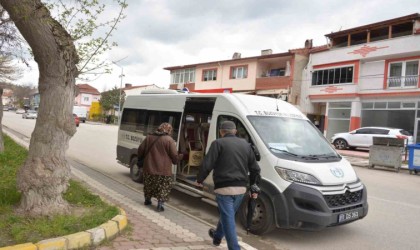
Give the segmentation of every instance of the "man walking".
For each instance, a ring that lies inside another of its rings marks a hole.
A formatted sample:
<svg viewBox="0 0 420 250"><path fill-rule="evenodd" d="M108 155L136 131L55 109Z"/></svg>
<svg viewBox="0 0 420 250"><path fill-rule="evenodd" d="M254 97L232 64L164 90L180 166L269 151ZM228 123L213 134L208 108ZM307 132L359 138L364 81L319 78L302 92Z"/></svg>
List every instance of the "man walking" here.
<svg viewBox="0 0 420 250"><path fill-rule="evenodd" d="M222 238L225 236L229 250L233 250L240 249L237 238L235 222L235 215L241 204L243 197L246 192L249 178L250 184L254 184L256 180L259 180L260 168L256 161L255 156L250 144L243 139L236 137L236 126L234 122L230 121L226 121L221 124L219 132L221 137L212 143L204 159L197 178L197 185L202 186L203 182L213 169L213 179L215 187L216 199L218 206L220 217L216 229L210 229L209 234L212 239L215 246L220 245ZM257 194L253 194L251 198L257 198Z"/></svg>

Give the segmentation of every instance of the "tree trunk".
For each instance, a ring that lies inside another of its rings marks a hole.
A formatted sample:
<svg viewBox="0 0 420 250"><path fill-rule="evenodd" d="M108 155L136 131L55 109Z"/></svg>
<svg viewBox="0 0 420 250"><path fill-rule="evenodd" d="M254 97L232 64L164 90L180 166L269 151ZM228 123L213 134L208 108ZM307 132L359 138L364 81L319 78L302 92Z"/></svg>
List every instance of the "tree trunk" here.
<svg viewBox="0 0 420 250"><path fill-rule="evenodd" d="M4 143L2 130L2 126L3 110L3 105L2 100L3 88L0 87L0 154L4 152Z"/></svg>
<svg viewBox="0 0 420 250"><path fill-rule="evenodd" d="M40 95L40 103L35 128L32 134L29 149L28 158L18 172L17 183L18 188L22 195L19 211L31 216L61 214L68 212L69 205L61 196L67 189L70 176L70 167L64 154L68 148L70 138L74 135L76 129L72 113L72 109L74 101L75 81L77 74L76 64L78 59L75 47L70 36L58 22L52 18L49 11L40 0L0 0L0 4L6 9L20 32L31 47L35 60L38 64L39 70L39 80L38 87Z"/></svg>

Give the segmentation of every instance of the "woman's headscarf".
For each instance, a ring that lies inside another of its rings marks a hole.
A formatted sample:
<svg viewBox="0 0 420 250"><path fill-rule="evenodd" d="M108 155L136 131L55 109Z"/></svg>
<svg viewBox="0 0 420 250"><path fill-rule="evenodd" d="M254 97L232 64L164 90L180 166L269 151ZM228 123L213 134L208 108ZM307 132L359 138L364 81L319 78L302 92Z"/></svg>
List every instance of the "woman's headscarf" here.
<svg viewBox="0 0 420 250"><path fill-rule="evenodd" d="M163 123L157 128L156 133L157 134L164 134L171 135L173 130L172 126L170 125L172 124L167 123Z"/></svg>

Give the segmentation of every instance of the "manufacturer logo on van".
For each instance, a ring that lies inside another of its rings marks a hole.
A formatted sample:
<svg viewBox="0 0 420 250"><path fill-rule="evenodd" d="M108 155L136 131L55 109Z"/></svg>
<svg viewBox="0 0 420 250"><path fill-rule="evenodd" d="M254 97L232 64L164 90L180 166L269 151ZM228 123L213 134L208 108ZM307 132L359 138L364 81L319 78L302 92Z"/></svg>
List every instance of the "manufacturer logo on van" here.
<svg viewBox="0 0 420 250"><path fill-rule="evenodd" d="M342 169L338 168L331 168L330 171L334 176L338 178L342 178L344 177L344 173Z"/></svg>

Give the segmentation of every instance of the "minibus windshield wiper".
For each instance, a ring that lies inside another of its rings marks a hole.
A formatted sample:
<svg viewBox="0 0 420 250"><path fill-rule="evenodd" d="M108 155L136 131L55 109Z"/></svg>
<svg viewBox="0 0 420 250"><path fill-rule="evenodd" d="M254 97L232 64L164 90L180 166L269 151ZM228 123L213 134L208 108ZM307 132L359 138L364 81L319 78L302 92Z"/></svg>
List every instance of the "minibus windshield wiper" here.
<svg viewBox="0 0 420 250"><path fill-rule="evenodd" d="M337 155L333 154L311 154L313 155L308 155L308 157L319 158L337 158Z"/></svg>
<svg viewBox="0 0 420 250"><path fill-rule="evenodd" d="M286 150L281 149L273 147L269 147L269 149L275 150L286 154L289 155L297 157L299 157L299 155L292 153Z"/></svg>

